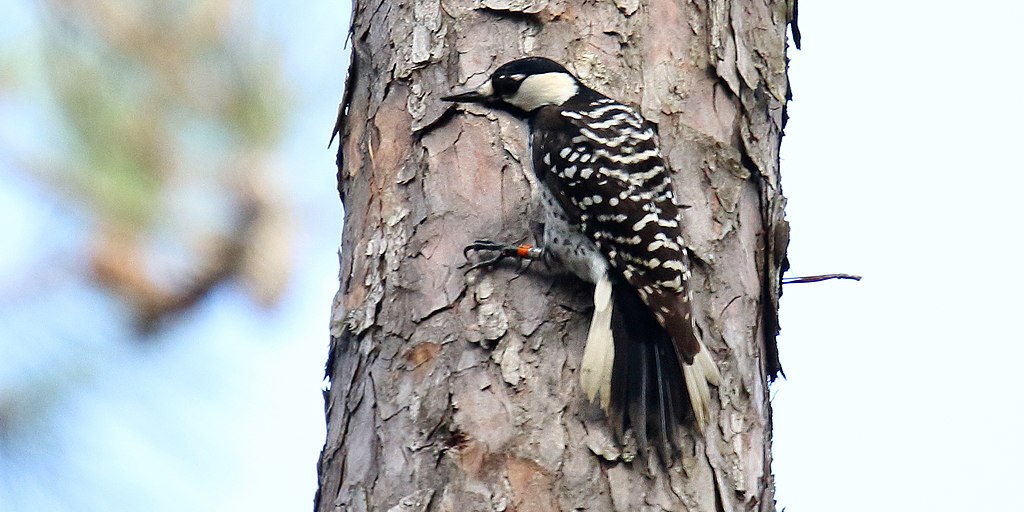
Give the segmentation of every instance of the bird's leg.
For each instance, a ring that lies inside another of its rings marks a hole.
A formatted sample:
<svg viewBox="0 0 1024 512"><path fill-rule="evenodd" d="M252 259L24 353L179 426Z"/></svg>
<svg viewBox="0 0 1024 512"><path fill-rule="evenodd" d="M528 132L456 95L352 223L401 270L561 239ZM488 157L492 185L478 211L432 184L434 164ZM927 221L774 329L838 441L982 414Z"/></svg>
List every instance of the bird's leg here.
<svg viewBox="0 0 1024 512"><path fill-rule="evenodd" d="M525 260L530 261L541 258L544 252L543 248L527 244L503 244L488 240L477 240L464 248L464 255L468 262L470 252L490 251L495 253L493 256L479 261L468 267L467 272L480 268L494 265L506 258L514 258L518 260Z"/></svg>

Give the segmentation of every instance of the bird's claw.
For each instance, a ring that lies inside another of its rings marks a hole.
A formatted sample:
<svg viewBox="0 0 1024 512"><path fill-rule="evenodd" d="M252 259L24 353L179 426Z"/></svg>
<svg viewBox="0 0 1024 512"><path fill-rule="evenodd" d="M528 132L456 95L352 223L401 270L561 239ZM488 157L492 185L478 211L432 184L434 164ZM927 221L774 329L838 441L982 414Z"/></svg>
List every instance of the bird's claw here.
<svg viewBox="0 0 1024 512"><path fill-rule="evenodd" d="M508 257L514 256L517 250L516 246L501 244L490 240L483 239L475 241L464 248L464 257L469 260L469 252L486 251L497 252L494 256L479 261L469 266L466 271L467 272L484 267L491 266Z"/></svg>
<svg viewBox="0 0 1024 512"><path fill-rule="evenodd" d="M478 239L464 248L463 252L466 259L468 259L470 251L500 251L507 246L487 239Z"/></svg>

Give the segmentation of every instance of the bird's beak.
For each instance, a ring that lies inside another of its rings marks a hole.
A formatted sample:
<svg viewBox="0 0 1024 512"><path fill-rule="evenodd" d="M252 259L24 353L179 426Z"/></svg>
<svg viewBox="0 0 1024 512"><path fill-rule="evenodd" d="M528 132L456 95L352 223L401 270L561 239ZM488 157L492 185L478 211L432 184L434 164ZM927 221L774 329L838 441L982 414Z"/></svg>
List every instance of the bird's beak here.
<svg viewBox="0 0 1024 512"><path fill-rule="evenodd" d="M476 89L447 96L441 98L442 101L470 103L479 103L494 100L494 91L490 79Z"/></svg>
<svg viewBox="0 0 1024 512"><path fill-rule="evenodd" d="M474 90L466 92L459 93L448 96L442 97L441 100L450 102L477 103L485 101L489 98Z"/></svg>

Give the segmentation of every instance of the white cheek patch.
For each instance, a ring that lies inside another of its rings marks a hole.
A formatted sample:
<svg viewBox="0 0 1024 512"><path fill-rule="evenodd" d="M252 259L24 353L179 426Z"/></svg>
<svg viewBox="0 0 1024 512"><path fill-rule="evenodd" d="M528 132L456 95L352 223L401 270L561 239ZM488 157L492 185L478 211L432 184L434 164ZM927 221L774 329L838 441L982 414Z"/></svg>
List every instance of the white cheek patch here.
<svg viewBox="0 0 1024 512"><path fill-rule="evenodd" d="M579 88L574 78L566 73L554 72L528 76L522 82L516 93L505 99L506 102L528 112L547 105L560 105L576 94Z"/></svg>
<svg viewBox="0 0 1024 512"><path fill-rule="evenodd" d="M494 90L493 85L491 80L489 79L476 89L477 93L483 96L490 97L494 95Z"/></svg>

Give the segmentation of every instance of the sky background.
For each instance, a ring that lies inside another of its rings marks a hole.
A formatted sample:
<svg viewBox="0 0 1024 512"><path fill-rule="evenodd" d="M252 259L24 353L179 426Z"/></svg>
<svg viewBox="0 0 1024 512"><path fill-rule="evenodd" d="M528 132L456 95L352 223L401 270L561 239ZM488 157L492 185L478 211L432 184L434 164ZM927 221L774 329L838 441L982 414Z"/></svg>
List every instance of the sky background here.
<svg viewBox="0 0 1024 512"><path fill-rule="evenodd" d="M1019 154L1024 106L1019 35L1024 6L1016 2L803 2L799 5L803 50L790 52L794 98L782 150L783 185L792 226L791 275L843 272L864 275L863 281L789 285L782 300L780 351L787 378L772 386L778 507L790 512L1024 510L1024 496L1015 489L1024 476L1024 403L1019 367L1024 361L1024 335L1019 328L1024 281L1018 269L1024 243L1020 202L1024 173ZM83 242L83 225L11 168L10 154L0 153L0 306L0 398L32 411L0 437L0 511L134 511L309 510L316 485L315 465L324 434L322 380L331 300L336 289L341 210L336 193L334 150L325 147L334 119L348 60L343 45L349 2L317 0L297 4L257 1L258 25L279 41L295 111L277 154L298 220L296 276L282 305L269 315L227 287L149 346L133 344L118 326L124 314L83 283L61 282L58 291L34 300L19 294L19 278L40 254L64 254ZM0 142L46 148L45 109L0 100ZM0 53L24 50L36 29L32 2L16 1L0 5Z"/></svg>
<svg viewBox="0 0 1024 512"><path fill-rule="evenodd" d="M803 50L790 53L794 97L782 149L783 184L793 231L789 252L793 275L844 272L864 275L863 281L786 286L782 300L780 352L788 379L774 386L775 466L779 502L787 511L892 510L1024 510L1024 495L1016 491L1024 473L1024 397L1021 382L1024 342L1019 320L1024 306L1024 279L1019 271L1024 248L1024 215L1021 211L1024 170L1020 157L1024 100L1018 90L1022 82L1020 26L1024 5L1017 2L803 2L799 3Z"/></svg>
<svg viewBox="0 0 1024 512"><path fill-rule="evenodd" d="M64 270L78 270L83 262L61 260L68 256L79 258L89 222L67 209L13 167L19 163L12 149L44 150L54 143L53 108L37 93L25 98L0 98L0 243L5 249L0 251L0 412L17 411L19 422L4 425L0 437L0 512L259 511L311 510L317 483L316 463L325 435L322 391L331 301L338 286L338 250L343 216L336 189L335 149L327 149L349 59L343 47L348 20L348 1L312 1L294 5L262 0L254 3L255 28L274 40L284 66L292 113L274 157L296 221L294 277L281 304L270 312L255 305L234 285L221 286L201 305L141 345L125 328L127 312L83 279L66 275ZM39 15L34 1L0 2L0 55L38 52ZM38 258L55 260L54 275L36 276ZM41 293L24 284L26 273L54 290Z"/></svg>

